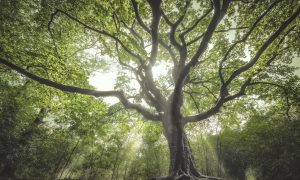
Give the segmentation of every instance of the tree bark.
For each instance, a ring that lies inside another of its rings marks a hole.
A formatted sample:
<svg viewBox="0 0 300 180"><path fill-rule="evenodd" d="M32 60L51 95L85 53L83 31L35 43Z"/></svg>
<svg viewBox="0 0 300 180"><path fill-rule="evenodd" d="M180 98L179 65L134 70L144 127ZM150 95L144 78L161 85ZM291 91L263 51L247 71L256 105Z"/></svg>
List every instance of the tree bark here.
<svg viewBox="0 0 300 180"><path fill-rule="evenodd" d="M182 124L177 124L173 122L175 121L171 119L171 114L167 113L164 116L163 126L164 130L164 134L167 140L170 154L169 171L169 177L166 177L166 179L186 179L199 178L204 177L197 171L191 149L184 129L184 125ZM179 118L181 117L177 117L175 118Z"/></svg>
<svg viewBox="0 0 300 180"><path fill-rule="evenodd" d="M165 110L163 118L163 122L164 136L166 137L168 144L170 154L169 163L169 176L160 178L153 178L156 179L165 179L169 180L178 179L186 180L193 179L218 179L220 178L210 177L203 175L197 170L194 158L192 152L184 127L184 123L175 123L178 122L183 122L180 116L176 116L172 115L170 110ZM173 118L179 118L175 120Z"/></svg>

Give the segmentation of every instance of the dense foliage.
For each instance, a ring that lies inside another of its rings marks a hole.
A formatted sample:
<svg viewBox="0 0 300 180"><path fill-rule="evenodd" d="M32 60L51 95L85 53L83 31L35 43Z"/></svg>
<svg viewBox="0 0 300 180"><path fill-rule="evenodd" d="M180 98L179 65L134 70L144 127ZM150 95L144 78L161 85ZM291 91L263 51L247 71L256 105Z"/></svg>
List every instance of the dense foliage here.
<svg viewBox="0 0 300 180"><path fill-rule="evenodd" d="M247 174L257 178L257 179L272 180L270 179L278 180L299 179L300 175L298 169L300 161L299 150L300 144L300 136L299 132L300 128L299 113L299 108L297 113L293 114L293 118L289 119L284 115L280 109L278 109L279 104L275 104L276 106L269 107L267 110L263 110L259 109L253 112L242 127L236 128L225 128L220 135L222 144L222 158L230 174L240 179L246 179Z"/></svg>

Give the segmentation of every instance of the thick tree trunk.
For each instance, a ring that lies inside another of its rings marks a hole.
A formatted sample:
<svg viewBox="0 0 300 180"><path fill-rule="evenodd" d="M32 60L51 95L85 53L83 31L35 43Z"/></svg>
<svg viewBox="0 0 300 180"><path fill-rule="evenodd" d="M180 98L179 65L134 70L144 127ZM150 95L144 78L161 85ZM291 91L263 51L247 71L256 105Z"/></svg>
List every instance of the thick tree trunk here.
<svg viewBox="0 0 300 180"><path fill-rule="evenodd" d="M166 113L164 116L163 126L164 128L164 134L167 140L170 154L169 171L169 176L160 178L153 178L156 179L164 179L171 180L176 179L180 180L209 179L219 179L217 178L204 176L197 170L191 148L188 141L184 128L184 124L179 124L173 123L177 121L171 119L171 115ZM176 122L182 122L180 119ZM175 117L180 118L182 117Z"/></svg>
<svg viewBox="0 0 300 180"><path fill-rule="evenodd" d="M170 175L169 179L176 179L181 178L191 176L199 177L200 175L197 171L195 167L194 161L191 150L189 146L188 140L185 133L183 125L174 123L174 120L171 119L172 116L169 114L165 114L164 120L163 122L164 130L164 134L167 140L170 154L169 171L169 175ZM178 122L180 122L180 119L178 119Z"/></svg>

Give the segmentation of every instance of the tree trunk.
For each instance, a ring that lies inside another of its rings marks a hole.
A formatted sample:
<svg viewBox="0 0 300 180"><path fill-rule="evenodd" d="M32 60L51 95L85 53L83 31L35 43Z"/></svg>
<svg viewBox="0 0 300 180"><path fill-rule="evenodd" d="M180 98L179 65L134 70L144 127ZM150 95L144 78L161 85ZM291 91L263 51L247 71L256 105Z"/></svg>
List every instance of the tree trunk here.
<svg viewBox="0 0 300 180"><path fill-rule="evenodd" d="M169 171L169 176L164 178L165 179L192 179L204 177L197 170L195 166L194 159L192 153L184 128L183 124L180 124L174 123L175 121L171 119L172 116L168 113L166 113L164 117L163 126L164 130L164 134L167 140L170 154ZM181 119L177 119L177 123L178 122L181 122ZM175 117L178 118L182 118L180 117Z"/></svg>
<svg viewBox="0 0 300 180"><path fill-rule="evenodd" d="M156 179L162 179L171 180L175 179L178 180L211 179L220 179L218 178L210 177L202 175L197 169L195 163L191 148L189 144L187 136L185 132L183 124L179 124L175 121L170 118L172 117L169 113L165 113L163 122L164 134L167 140L170 154L169 169L169 176L160 178L153 178ZM182 122L181 119L177 119L177 122ZM175 118L181 118L180 116Z"/></svg>

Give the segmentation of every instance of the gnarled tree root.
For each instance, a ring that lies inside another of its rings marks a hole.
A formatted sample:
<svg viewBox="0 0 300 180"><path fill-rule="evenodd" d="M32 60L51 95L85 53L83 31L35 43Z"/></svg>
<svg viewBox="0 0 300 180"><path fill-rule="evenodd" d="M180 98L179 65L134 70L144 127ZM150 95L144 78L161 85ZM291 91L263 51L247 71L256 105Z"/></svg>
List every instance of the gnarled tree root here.
<svg viewBox="0 0 300 180"><path fill-rule="evenodd" d="M173 175L161 177L151 178L146 180L222 180L222 178L215 177L202 175L199 173L196 174L198 175L188 174L186 173L181 170L178 171L174 173L172 173Z"/></svg>

